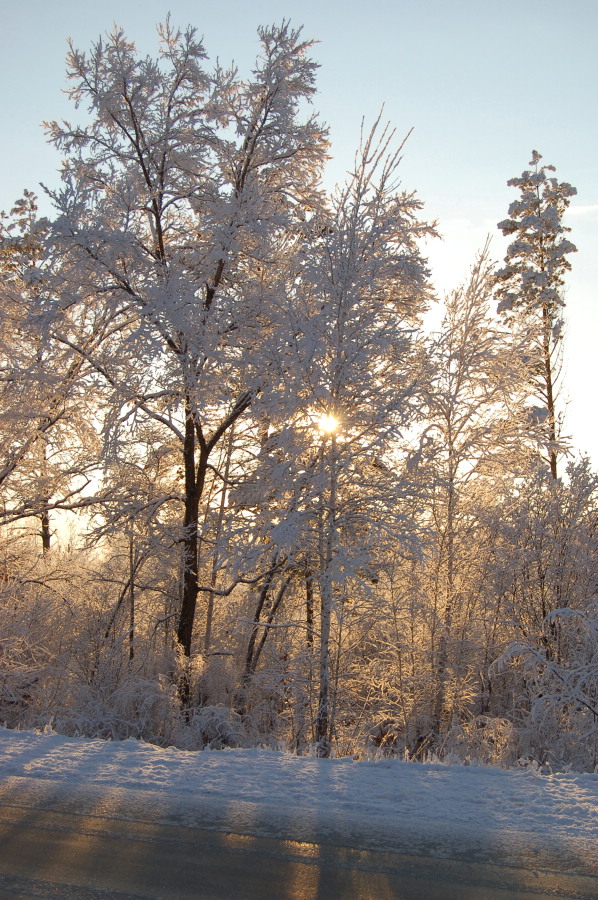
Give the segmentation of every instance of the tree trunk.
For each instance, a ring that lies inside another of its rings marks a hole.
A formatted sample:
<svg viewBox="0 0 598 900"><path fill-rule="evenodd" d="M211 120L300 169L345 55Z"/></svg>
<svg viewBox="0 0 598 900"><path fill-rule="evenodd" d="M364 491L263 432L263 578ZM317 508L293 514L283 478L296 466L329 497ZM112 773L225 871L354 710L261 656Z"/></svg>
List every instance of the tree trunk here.
<svg viewBox="0 0 598 900"><path fill-rule="evenodd" d="M549 441L550 441L549 460L551 474L553 479L557 480L558 474L557 469L556 436L556 417L554 391L554 381L552 368L551 345L551 326L549 312L545 303L542 310L543 321L542 326L543 356L544 374L548 415Z"/></svg>
<svg viewBox="0 0 598 900"><path fill-rule="evenodd" d="M335 441L334 434L331 438L330 451L327 455L329 464L330 480L328 509L324 507L324 491L322 486L321 496L319 533L321 622L320 627L319 689L318 706L315 731L317 757L329 758L331 747L330 720L330 639L333 598L333 585L331 568L334 546L334 534L336 523L336 492ZM324 476L324 443L321 449L321 458L322 476Z"/></svg>
<svg viewBox="0 0 598 900"><path fill-rule="evenodd" d="M234 435L234 424L230 429L226 455L225 468L222 487L212 560L210 583L211 588L216 588L218 572L218 541L221 534L225 511L228 483L232 454ZM208 595L206 614L206 624L204 642L204 649L206 654L210 651L214 601L214 594L211 590Z"/></svg>
<svg viewBox="0 0 598 900"><path fill-rule="evenodd" d="M309 564L306 564L305 573L305 596L306 618L306 644L309 649L313 651L314 637L314 591L313 586L314 574Z"/></svg>
<svg viewBox="0 0 598 900"><path fill-rule="evenodd" d="M445 702L449 644L451 633L455 598L454 577L454 549L455 507L456 503L455 484L456 475L452 457L452 449L449 445L449 464L448 483L446 536L446 566L445 607L443 619L441 626L438 650L436 694L434 712L434 726L437 734L440 734ZM451 441L449 429L449 443Z"/></svg>
<svg viewBox="0 0 598 900"><path fill-rule="evenodd" d="M181 608L177 633L178 642L186 659L190 659L191 653L193 631L199 588L198 580L199 564L198 556L199 544L199 505L203 492L210 454L221 439L250 405L252 398L251 392L245 391L238 398L232 409L208 440L204 437L200 422L195 420L191 396L187 394L185 400L185 429L183 451L185 486L185 502L183 548L183 576ZM188 706L191 697L188 670L181 678L179 692L183 706ZM196 463L196 453L199 446L199 457Z"/></svg>
<svg viewBox="0 0 598 900"><path fill-rule="evenodd" d="M261 613L269 595L270 590L274 576L274 572L271 572L264 582L260 591L253 619L252 628L247 647L243 672L241 679L241 686L238 692L235 704L237 712L242 716L246 710L246 689L251 679L254 669L253 662L254 652L259 630Z"/></svg>
<svg viewBox="0 0 598 900"><path fill-rule="evenodd" d="M190 659L198 592L199 503L202 493L206 475L209 451L205 446L200 447L199 460L196 465L196 447L195 426L189 398L186 399L185 439L183 449L185 484L184 526L183 545L183 576L181 608L177 632L177 639L186 659ZM190 683L189 674L186 670L181 677L179 688L179 694L183 707L188 707L190 703Z"/></svg>
<svg viewBox="0 0 598 900"><path fill-rule="evenodd" d="M184 461L185 489L183 551L183 585L182 600L177 637L186 657L190 657L193 627L198 591L198 526L199 496L195 459L195 432L193 418L188 408L185 429L185 439L183 451Z"/></svg>
<svg viewBox="0 0 598 900"><path fill-rule="evenodd" d="M41 525L40 534L42 542L42 550L44 555L50 551L51 547L51 533L49 512L45 509L40 515Z"/></svg>
<svg viewBox="0 0 598 900"><path fill-rule="evenodd" d="M131 535L129 550L129 642L129 662L133 661L135 653L134 642L135 644L135 573L136 567L135 562L134 541Z"/></svg>

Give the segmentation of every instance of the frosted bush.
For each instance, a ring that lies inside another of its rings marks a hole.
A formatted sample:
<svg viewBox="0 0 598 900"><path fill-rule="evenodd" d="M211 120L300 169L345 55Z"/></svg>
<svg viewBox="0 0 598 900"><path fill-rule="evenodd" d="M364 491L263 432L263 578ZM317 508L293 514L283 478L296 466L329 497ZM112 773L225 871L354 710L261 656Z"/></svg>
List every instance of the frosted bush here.
<svg viewBox="0 0 598 900"><path fill-rule="evenodd" d="M223 749L227 747L241 747L247 742L241 718L234 710L222 705L204 707L188 711L186 716L182 717L171 735L173 744L181 749L193 750L202 749Z"/></svg>
<svg viewBox="0 0 598 900"><path fill-rule="evenodd" d="M517 742L517 730L507 718L479 715L469 721L457 724L451 728L442 744L442 756L461 763L476 765L493 765L507 768L514 765L518 757Z"/></svg>
<svg viewBox="0 0 598 900"><path fill-rule="evenodd" d="M117 740L136 738L162 744L170 744L170 736L176 725L179 714L175 688L164 679L150 679L130 674L119 679L114 686L103 683L88 684L73 682L66 702L55 713L52 721L56 731L63 734Z"/></svg>
<svg viewBox="0 0 598 900"><path fill-rule="evenodd" d="M518 725L517 733L520 756L533 758L541 765L547 765L554 769L573 769L581 771L595 771L598 765L598 608L592 603L587 610L557 609L545 619L543 632L537 644L519 642L512 644L493 666L493 672L511 682L514 698L514 720Z"/></svg>

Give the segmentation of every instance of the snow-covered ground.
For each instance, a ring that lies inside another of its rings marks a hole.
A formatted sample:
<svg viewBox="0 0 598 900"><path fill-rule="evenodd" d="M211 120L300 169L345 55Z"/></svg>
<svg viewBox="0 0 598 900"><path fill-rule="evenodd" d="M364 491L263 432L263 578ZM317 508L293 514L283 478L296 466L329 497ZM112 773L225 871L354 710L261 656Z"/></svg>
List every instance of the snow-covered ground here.
<svg viewBox="0 0 598 900"><path fill-rule="evenodd" d="M530 769L511 771L486 768L409 763L396 760L362 761L301 758L265 750L240 750L187 752L130 741L118 743L72 739L51 733L13 732L0 728L0 801L40 808L53 808L155 822L173 822L256 835L345 845L469 859L495 860L514 865L537 865L598 875L598 775L541 774Z"/></svg>

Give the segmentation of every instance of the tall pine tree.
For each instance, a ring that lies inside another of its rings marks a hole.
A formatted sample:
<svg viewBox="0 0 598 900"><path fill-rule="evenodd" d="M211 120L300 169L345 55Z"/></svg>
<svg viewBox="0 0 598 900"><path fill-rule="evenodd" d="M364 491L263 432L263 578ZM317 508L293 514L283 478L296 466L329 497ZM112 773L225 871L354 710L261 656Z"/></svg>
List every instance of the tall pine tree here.
<svg viewBox="0 0 598 900"><path fill-rule="evenodd" d="M577 249L565 236L570 229L563 224L563 216L577 190L566 182L559 182L550 173L555 171L553 166L540 164L542 157L537 151L533 151L529 170L524 171L520 177L511 179L507 184L519 189L520 197L509 206L509 217L497 225L504 235L514 237L507 250L504 267L497 272L499 311L512 320L518 318L530 331L530 396L541 404L537 414L544 424L543 430L552 478L557 479L557 456L558 420L556 402L562 332L562 323L564 273L572 267L566 256Z"/></svg>

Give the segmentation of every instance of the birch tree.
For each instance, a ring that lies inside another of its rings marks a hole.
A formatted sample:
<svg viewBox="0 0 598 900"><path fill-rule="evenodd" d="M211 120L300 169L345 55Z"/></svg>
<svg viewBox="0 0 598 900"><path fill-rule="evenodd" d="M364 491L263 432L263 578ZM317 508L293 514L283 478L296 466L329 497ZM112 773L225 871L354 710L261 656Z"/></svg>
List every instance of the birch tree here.
<svg viewBox="0 0 598 900"><path fill-rule="evenodd" d="M433 487L430 506L434 547L430 551L433 607L436 692L432 727L438 732L444 717L450 665L454 666L455 704L459 707L458 692L467 693L466 683L476 675L471 656L467 661L462 648L451 661L451 642L463 648L480 590L485 538L480 515L492 490L496 491L519 468L526 423L522 408L525 395L525 370L521 363L523 348L498 321L491 319L489 307L493 284L493 269L487 244L473 266L469 282L447 297L445 319L431 349L435 369L425 430L431 462L430 483Z"/></svg>
<svg viewBox="0 0 598 900"><path fill-rule="evenodd" d="M280 419L271 421L269 474L263 476L271 487L282 476L281 489L287 508L274 507L280 519L271 533L307 572L307 593L315 589L320 608L315 630L318 656L318 698L313 731L318 755L329 756L334 731L333 644L339 646L344 610L358 601L359 583L375 581L382 548L392 541L410 541L408 520L400 503L406 486L402 484L401 438L421 410L426 369L418 329L430 297L425 260L421 256L420 240L435 233L433 226L420 219L421 201L400 187L398 171L402 146L396 149L393 131L378 124L363 136L352 173L331 198L328 209L310 222L312 237L290 291L286 336L276 363L287 386L286 405L281 404Z"/></svg>

